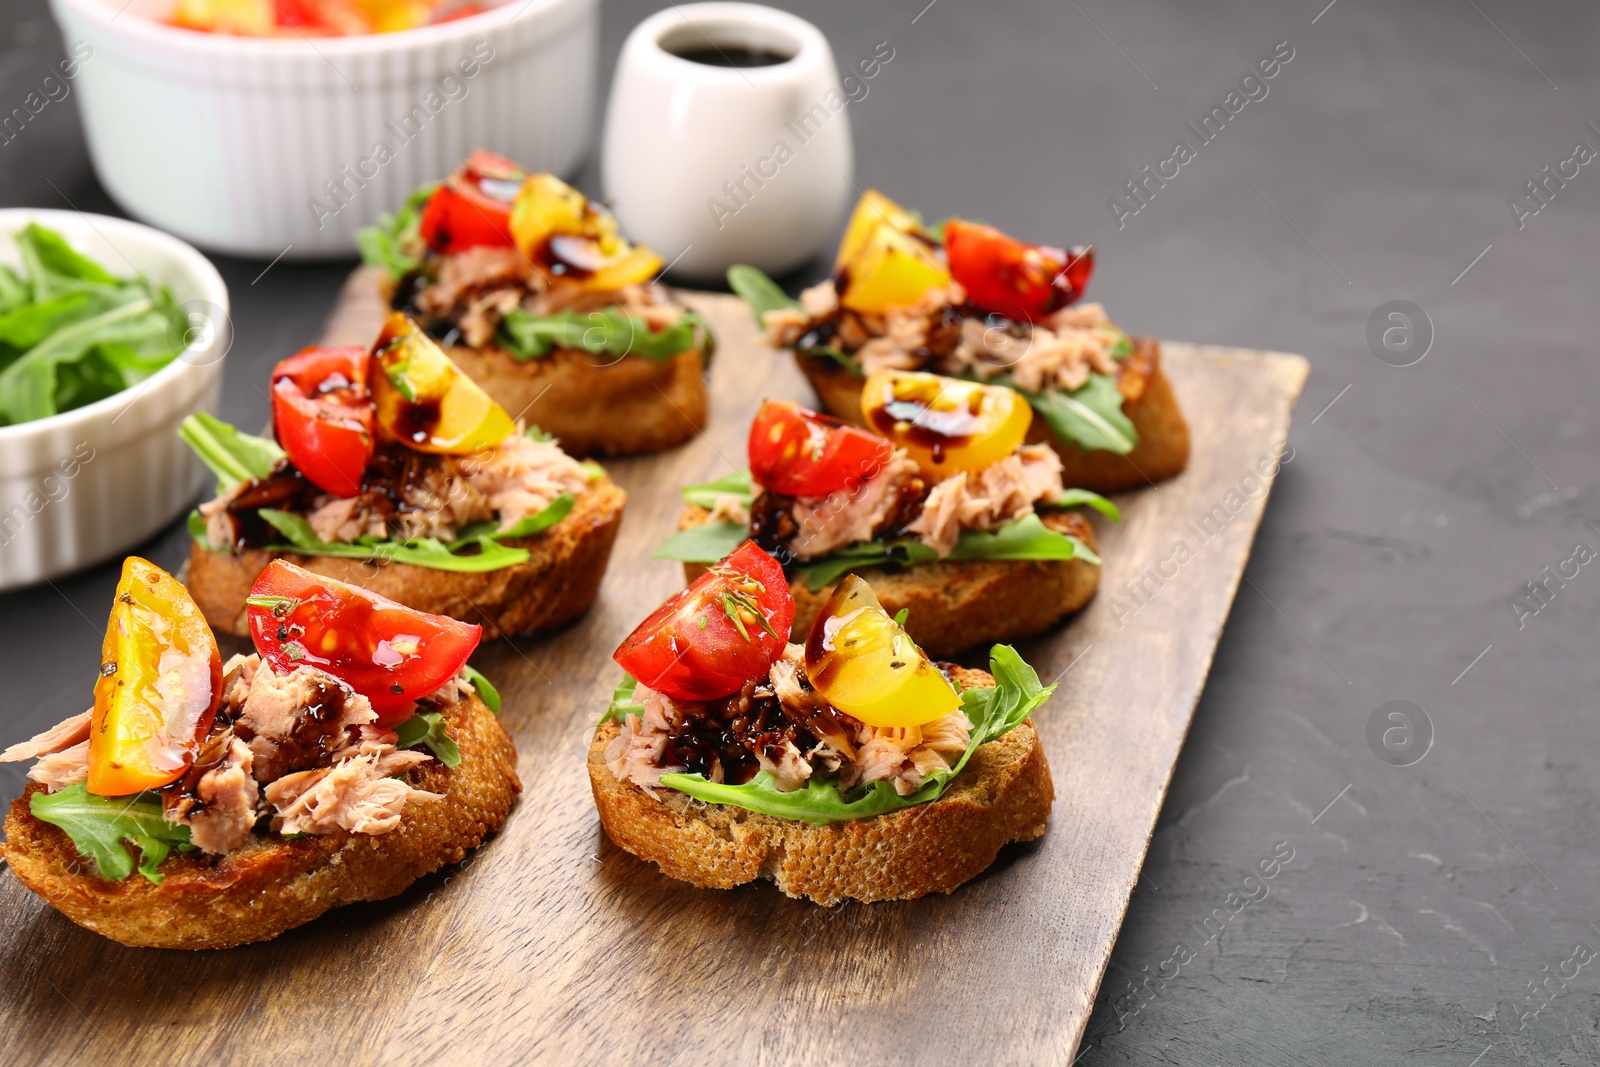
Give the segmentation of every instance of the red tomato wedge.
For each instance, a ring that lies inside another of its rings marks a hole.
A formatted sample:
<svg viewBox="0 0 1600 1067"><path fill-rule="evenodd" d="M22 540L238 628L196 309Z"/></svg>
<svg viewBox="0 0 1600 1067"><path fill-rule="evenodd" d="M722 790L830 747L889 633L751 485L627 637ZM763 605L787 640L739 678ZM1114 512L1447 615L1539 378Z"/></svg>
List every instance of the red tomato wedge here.
<svg viewBox="0 0 1600 1067"><path fill-rule="evenodd" d="M340 497L354 496L361 490L362 476L374 450L373 422L374 410L367 386L368 352L362 347L311 348L279 363L270 378L275 435L296 468L317 487Z"/></svg>
<svg viewBox="0 0 1600 1067"><path fill-rule="evenodd" d="M747 447L752 478L768 491L789 496L816 497L849 487L858 487L879 473L893 455L893 445L884 439L808 409L795 402L766 399L751 426Z"/></svg>
<svg viewBox="0 0 1600 1067"><path fill-rule="evenodd" d="M370 701L381 725L392 726L410 716L410 702L435 691L460 670L480 641L483 628L446 617L420 612L358 587L317 575L279 559L272 562L257 580L246 602L250 634L257 650L276 672L287 673L302 665L319 668L347 683Z"/></svg>
<svg viewBox="0 0 1600 1067"><path fill-rule="evenodd" d="M644 685L680 701L707 701L738 693L746 682L761 677L784 652L794 617L794 600L778 561L748 540L724 560L663 604L620 645L612 658Z"/></svg>
<svg viewBox="0 0 1600 1067"><path fill-rule="evenodd" d="M944 224L945 249L953 278L965 288L972 303L982 309L1027 323L1077 301L1084 293L1094 266L1092 247L1076 246L1066 249L1024 243L990 226L953 219Z"/></svg>
<svg viewBox="0 0 1600 1067"><path fill-rule="evenodd" d="M426 203L420 222L420 233L429 248L447 255L476 247L514 247L510 219L512 204L526 174L521 167L506 158L484 151L476 151L444 181Z"/></svg>

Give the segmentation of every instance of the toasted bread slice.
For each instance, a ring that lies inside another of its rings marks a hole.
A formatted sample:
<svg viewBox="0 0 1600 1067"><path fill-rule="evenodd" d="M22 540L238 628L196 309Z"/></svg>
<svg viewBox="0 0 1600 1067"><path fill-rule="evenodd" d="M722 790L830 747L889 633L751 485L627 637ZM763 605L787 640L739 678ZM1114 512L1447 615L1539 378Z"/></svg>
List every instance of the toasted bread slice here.
<svg viewBox="0 0 1600 1067"><path fill-rule="evenodd" d="M634 355L614 361L573 349L558 349L541 358L519 362L498 346L475 348L457 345L447 348L451 359L510 413L556 437L565 451L572 455L625 454L660 451L693 438L706 424L709 403L705 355L698 346L662 362Z"/></svg>
<svg viewBox="0 0 1600 1067"><path fill-rule="evenodd" d="M1140 441L1127 455L1084 449L1053 434L1040 418L1034 418L1027 440L1049 443L1063 462L1063 484L1102 493L1138 488L1176 476L1186 468L1190 448L1188 427L1166 375L1161 368L1159 342L1151 338L1133 338L1134 353L1123 362L1118 384L1124 398L1123 410L1133 423ZM864 379L829 359L797 355L797 363L816 391L827 413L867 429L859 404Z"/></svg>
<svg viewBox="0 0 1600 1067"><path fill-rule="evenodd" d="M938 800L872 818L819 826L730 806L708 804L662 787L655 798L631 782L615 779L604 762L605 746L620 730L612 721L599 728L588 753L588 771L602 826L613 843L640 858L657 864L665 874L703 888L725 889L766 877L790 897L807 897L828 907L850 897L862 901L909 899L937 892L949 893L988 867L1004 845L1043 835L1055 794L1043 747L1030 719L979 750ZM952 675L963 688L993 686L994 680L984 671L957 669Z"/></svg>
<svg viewBox="0 0 1600 1067"><path fill-rule="evenodd" d="M622 518L627 494L607 479L577 498L573 510L555 525L530 538L507 540L506 545L528 549L530 556L523 564L480 573L455 572L398 563L251 550L234 553L210 551L196 543L192 547L184 582L210 625L218 631L249 636L244 602L259 575L274 558L286 558L309 571L363 587L415 609L481 624L489 638L560 626L583 614L597 595Z"/></svg>
<svg viewBox="0 0 1600 1067"><path fill-rule="evenodd" d="M412 771L408 780L417 788L443 794L442 800L411 799L396 830L380 835L340 833L291 839L255 833L245 846L222 857L175 851L158 868L164 880L157 886L136 873L121 882L102 879L62 830L31 815L29 797L44 787L33 784L12 805L5 826L4 858L20 881L76 923L128 946L210 950L266 940L311 921L341 903L392 897L429 872L458 861L503 826L520 789L514 744L494 714L473 694L442 712L463 757L453 770L433 760Z"/></svg>
<svg viewBox="0 0 1600 1067"><path fill-rule="evenodd" d="M855 572L868 581L887 613L908 609L906 630L931 657L950 656L970 647L1010 641L1042 632L1067 615L1082 608L1094 595L1100 582L1100 565L1076 559L1064 561L934 561L909 567L867 567ZM803 642L815 618L833 591L832 584L814 592L802 575L790 582L796 610L790 639ZM1074 512L1043 511L1040 518L1047 528L1076 537L1093 551L1096 543L1092 528L1083 516ZM704 508L689 506L680 517L680 530L708 523L711 514ZM706 564L684 563L686 581L692 581L706 571Z"/></svg>

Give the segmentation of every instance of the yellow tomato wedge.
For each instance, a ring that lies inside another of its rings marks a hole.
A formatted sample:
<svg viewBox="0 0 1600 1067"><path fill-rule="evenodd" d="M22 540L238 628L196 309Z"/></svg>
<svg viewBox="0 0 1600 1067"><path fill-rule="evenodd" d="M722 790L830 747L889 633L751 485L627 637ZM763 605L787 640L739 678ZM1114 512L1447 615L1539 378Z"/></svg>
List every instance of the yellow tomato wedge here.
<svg viewBox="0 0 1600 1067"><path fill-rule="evenodd" d="M184 586L162 569L140 557L128 557L124 563L103 645L100 674L96 684L89 745L87 790L101 796L121 796L159 788L179 778L191 763L200 741L209 730L221 698L221 658L213 633Z"/></svg>
<svg viewBox="0 0 1600 1067"><path fill-rule="evenodd" d="M854 262L865 247L870 236L879 227L886 226L907 235L926 236L926 232L916 215L875 189L869 189L862 195L853 212L836 256L835 268L844 267Z"/></svg>
<svg viewBox="0 0 1600 1067"><path fill-rule="evenodd" d="M902 448L930 478L941 479L962 471L976 473L1009 455L1023 444L1032 420L1032 410L1024 397L1008 387L987 385L920 372L884 370L868 376L862 395L862 413L870 427Z"/></svg>
<svg viewBox="0 0 1600 1067"><path fill-rule="evenodd" d="M516 431L511 416L448 358L442 349L410 318L399 312L390 315L371 352L378 371L370 376L378 424L388 436L419 452L462 455L489 449Z"/></svg>
<svg viewBox="0 0 1600 1067"><path fill-rule="evenodd" d="M881 224L868 234L859 252L840 268L842 289L838 297L842 305L858 312L881 313L892 307L917 303L929 289L950 285L951 277L939 251L919 239Z"/></svg>
<svg viewBox="0 0 1600 1067"><path fill-rule="evenodd" d="M267 0L179 0L172 14L172 24L183 28L218 33L251 36L270 36L278 31L273 8Z"/></svg>
<svg viewBox="0 0 1600 1067"><path fill-rule="evenodd" d="M510 214L510 231L519 250L551 274L589 290L608 291L649 281L661 270L662 259L644 245L634 246L621 236L615 217L555 176L544 173L528 176L519 190Z"/></svg>
<svg viewBox="0 0 1600 1067"><path fill-rule="evenodd" d="M884 611L868 583L854 574L843 578L819 613L808 635L805 654L806 672L817 692L838 710L874 727L916 727L940 719L960 706L960 698L954 688L896 621Z"/></svg>

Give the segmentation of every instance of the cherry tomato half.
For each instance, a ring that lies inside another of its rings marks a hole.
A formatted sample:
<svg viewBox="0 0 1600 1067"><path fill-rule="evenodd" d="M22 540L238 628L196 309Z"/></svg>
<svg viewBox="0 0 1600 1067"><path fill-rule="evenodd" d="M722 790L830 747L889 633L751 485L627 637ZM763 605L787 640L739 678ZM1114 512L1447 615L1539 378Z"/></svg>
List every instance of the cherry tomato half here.
<svg viewBox="0 0 1600 1067"><path fill-rule="evenodd" d="M794 616L794 600L779 562L748 540L725 559L657 609L618 648L612 658L643 684L679 701L707 701L735 694L748 681L763 676L785 650Z"/></svg>
<svg viewBox="0 0 1600 1067"><path fill-rule="evenodd" d="M477 150L444 181L425 204L420 222L420 234L430 248L441 253L454 254L475 247L510 247L514 245L510 224L512 204L526 174L516 163L492 153Z"/></svg>
<svg viewBox="0 0 1600 1067"><path fill-rule="evenodd" d="M363 473L374 452L373 422L374 412L367 385L368 351L362 347L310 348L279 363L272 373L271 386L275 435L296 468L317 487L340 497L354 496L360 491Z"/></svg>
<svg viewBox="0 0 1600 1067"><path fill-rule="evenodd" d="M246 601L250 633L256 649L277 673L288 673L303 665L319 668L347 683L370 701L381 725L390 726L409 717L411 701L433 692L459 671L481 640L481 626L414 610L364 589L311 573L280 559L272 562L261 574Z"/></svg>
<svg viewBox="0 0 1600 1067"><path fill-rule="evenodd" d="M944 227L945 248L952 276L965 288L973 305L1027 323L1072 303L1083 295L1094 265L1092 248L1077 245L1067 249L1027 244L986 225L951 218Z"/></svg>
<svg viewBox="0 0 1600 1067"><path fill-rule="evenodd" d="M221 658L213 633L185 587L158 566L138 557L128 557L124 562L104 640L89 743L87 791L101 796L122 796L160 787L178 779L192 762L201 739L208 733L221 699Z"/></svg>
<svg viewBox="0 0 1600 1067"><path fill-rule="evenodd" d="M817 692L834 707L873 727L918 727L946 716L960 705L960 696L899 624L883 608L868 583L853 573L841 581L816 617L808 635L804 660L807 674Z"/></svg>
<svg viewBox="0 0 1600 1067"><path fill-rule="evenodd" d="M863 416L871 427L904 450L927 475L940 480L962 471L977 473L1008 456L1023 444L1032 419L1032 409L1022 395L1009 388L943 377L925 372L879 370L867 378L861 398Z"/></svg>
<svg viewBox="0 0 1600 1067"><path fill-rule="evenodd" d="M879 473L893 455L893 446L885 440L793 402L766 399L751 426L747 449L753 480L774 493L802 497L818 497L848 487L858 487Z"/></svg>

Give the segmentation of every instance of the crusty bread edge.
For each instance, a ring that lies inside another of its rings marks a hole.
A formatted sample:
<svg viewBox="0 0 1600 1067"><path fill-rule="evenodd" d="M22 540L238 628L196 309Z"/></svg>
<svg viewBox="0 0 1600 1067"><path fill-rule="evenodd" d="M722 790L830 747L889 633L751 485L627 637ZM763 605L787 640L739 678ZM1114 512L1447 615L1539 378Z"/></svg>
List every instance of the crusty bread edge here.
<svg viewBox="0 0 1600 1067"><path fill-rule="evenodd" d="M1044 833L1055 795L1046 755L1031 719L975 751L973 758L938 800L876 817L820 826L723 805L707 804L663 787L654 797L631 782L617 780L605 765L605 747L620 729L609 721L598 729L588 754L588 771L601 824L610 840L626 851L658 866L667 875L702 888L726 889L762 878L772 880L783 893L830 906L847 899L870 901L917 898L934 892L949 893L990 866L1006 843L1033 840ZM957 669L954 675L963 686L994 684L986 672Z"/></svg>
<svg viewBox="0 0 1600 1067"><path fill-rule="evenodd" d="M514 744L498 719L475 694L443 710L449 731L461 750L463 761L451 770L434 761L414 771L410 780L420 789L443 794L443 799L414 798L408 804L399 827L383 835L340 833L294 838L256 837L243 848L216 861L197 853L173 852L161 866L164 882L156 886L137 873L120 882L99 878L92 863L79 854L64 831L31 815L28 798L43 788L33 783L11 806L0 850L17 879L72 921L127 946L181 949L218 949L271 939L342 904L393 897L424 875L460 859L503 826L520 790Z"/></svg>
<svg viewBox="0 0 1600 1067"><path fill-rule="evenodd" d="M248 636L245 598L261 573L274 558L285 558L309 571L366 588L420 611L448 616L483 625L486 639L561 626L584 613L597 596L625 510L626 493L607 478L577 498L572 511L558 523L530 538L505 541L508 546L527 548L531 557L523 564L482 573L452 572L399 563L247 550L237 553L209 551L196 542L191 548L185 584L210 625L220 632Z"/></svg>

